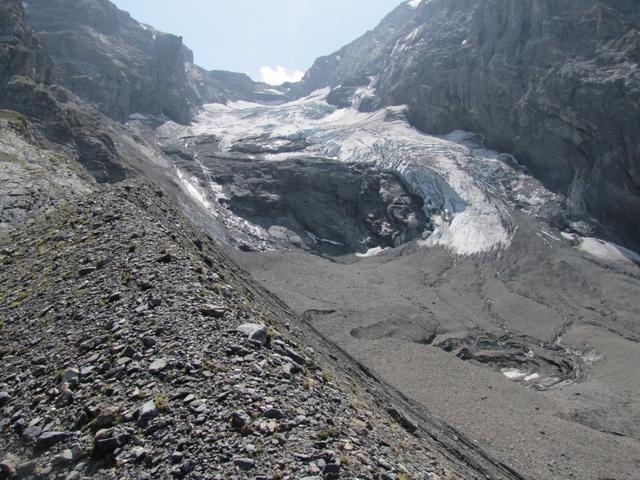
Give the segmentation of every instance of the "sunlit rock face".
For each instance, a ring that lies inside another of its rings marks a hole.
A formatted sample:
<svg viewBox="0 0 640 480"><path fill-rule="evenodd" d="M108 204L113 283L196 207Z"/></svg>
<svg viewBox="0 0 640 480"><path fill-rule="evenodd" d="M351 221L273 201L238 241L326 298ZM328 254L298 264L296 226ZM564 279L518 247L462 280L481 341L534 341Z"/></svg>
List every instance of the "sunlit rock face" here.
<svg viewBox="0 0 640 480"><path fill-rule="evenodd" d="M185 123L190 120L197 101L197 94L190 84L184 65L193 60L191 52L184 46L181 37L161 32L138 22L106 0L95 0L80 2L65 0L32 0L27 3L27 20L54 61L54 77L56 81L82 98L98 107L103 113L120 120L135 112L164 115L178 122Z"/></svg>
<svg viewBox="0 0 640 480"><path fill-rule="evenodd" d="M161 116L183 124L190 122L201 104L216 102L225 103L230 100L249 100L278 101L284 96L281 89L254 82L247 75L221 71L208 71L193 64L193 54L183 42L182 37L162 32L148 25L142 24L107 0L92 0L80 2L73 0L32 0L26 3L27 21L53 60L53 80L116 120L126 120L132 113Z"/></svg>
<svg viewBox="0 0 640 480"><path fill-rule="evenodd" d="M407 104L410 123L425 131L439 134L459 129L481 133L490 147L512 153L552 190L567 195L569 211L575 220L594 215L602 224L602 232L637 248L640 226L640 148L636 138L640 123L638 112L640 43L638 10L635 1L585 0L564 0L549 2L534 0L417 0L402 4L375 29L334 54L318 59L298 88L303 94L327 86L333 88L339 106L352 104L345 96L345 87L355 93L354 83L374 93L354 101L363 110L371 110L372 106Z"/></svg>

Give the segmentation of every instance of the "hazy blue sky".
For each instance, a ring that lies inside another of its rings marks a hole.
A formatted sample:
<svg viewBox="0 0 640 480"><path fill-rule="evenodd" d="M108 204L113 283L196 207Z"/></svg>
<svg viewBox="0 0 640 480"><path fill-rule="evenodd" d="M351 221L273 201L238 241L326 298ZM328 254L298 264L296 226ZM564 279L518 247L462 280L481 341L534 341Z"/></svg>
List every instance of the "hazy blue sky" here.
<svg viewBox="0 0 640 480"><path fill-rule="evenodd" d="M152 25L160 30L183 36L186 44L194 50L196 63L208 69L223 69L246 73L257 79L266 74L273 83L285 77L285 72L276 68L284 66L288 75L308 69L316 58L333 52L375 26L385 15L402 2L401 0L111 0L120 8L129 12L138 21Z"/></svg>

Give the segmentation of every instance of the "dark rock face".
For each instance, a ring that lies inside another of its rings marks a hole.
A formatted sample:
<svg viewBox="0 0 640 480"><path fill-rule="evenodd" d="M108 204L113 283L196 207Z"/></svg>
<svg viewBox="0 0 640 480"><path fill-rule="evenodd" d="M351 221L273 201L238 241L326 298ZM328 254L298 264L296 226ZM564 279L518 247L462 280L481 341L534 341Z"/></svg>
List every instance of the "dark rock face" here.
<svg viewBox="0 0 640 480"><path fill-rule="evenodd" d="M27 19L54 62L53 79L115 120L124 120L132 113L163 115L179 123L189 123L197 106L206 103L225 103L230 100L263 101L278 101L284 98L280 90L264 84L253 82L247 75L222 71L208 71L193 64L193 54L183 43L181 37L161 32L148 25L140 24L107 0L92 0L79 3L72 0L35 0L28 3Z"/></svg>
<svg viewBox="0 0 640 480"><path fill-rule="evenodd" d="M198 95L200 103L225 103L230 100L235 101L239 100L250 101L276 102L284 99L284 92L282 88L270 86L263 83L255 82L248 76L244 74L218 70L208 71L194 64L188 64L187 69L189 78Z"/></svg>
<svg viewBox="0 0 640 480"><path fill-rule="evenodd" d="M24 12L21 0L1 0L0 5L0 37L2 41L0 45L0 82L4 83L14 75L18 75L37 83L43 83L49 80L51 72L51 63L47 55L42 47L32 34L24 19Z"/></svg>
<svg viewBox="0 0 640 480"><path fill-rule="evenodd" d="M304 245L318 252L333 255L362 252L375 247L394 247L417 238L429 226L420 198L410 194L395 174L371 169L361 164L353 165L326 159L297 159L282 161L227 161L221 166L217 166L211 180L224 186L228 192L227 206L235 214L263 227L277 236L277 230L283 228L295 233Z"/></svg>
<svg viewBox="0 0 640 480"><path fill-rule="evenodd" d="M569 211L575 217L594 215L620 241L635 247L640 246L640 145L636 139L640 124L638 112L640 85L640 9L635 1L589 0L544 1L540 0L430 0L415 8L402 4L375 29L333 55L319 59L297 89L302 93L324 86L336 87L364 76L372 76L377 92L376 101L382 104L409 104L411 123L427 132L442 133L461 128L483 133L489 146L512 153L549 187L567 195Z"/></svg>
<svg viewBox="0 0 640 480"><path fill-rule="evenodd" d="M193 60L191 52L183 45L181 37L163 33L140 24L107 0L92 0L79 3L73 0L34 0L29 2L27 15L29 23L51 56L55 64L54 75L55 80L85 100L97 106L100 111L116 119L124 119L131 113L163 114L175 121L185 123L190 121L193 108L198 102L197 95L190 85L184 65Z"/></svg>
<svg viewBox="0 0 640 480"><path fill-rule="evenodd" d="M105 117L60 86L46 84L51 81L52 62L25 20L23 3L15 0L0 0L0 105L0 109L8 110L2 116L21 118L16 112L26 116L34 125L22 121L28 128L29 143L37 143L34 138L44 137L62 149L64 157L80 161L99 182L119 181L130 176L131 170L125 166L116 146L117 127Z"/></svg>

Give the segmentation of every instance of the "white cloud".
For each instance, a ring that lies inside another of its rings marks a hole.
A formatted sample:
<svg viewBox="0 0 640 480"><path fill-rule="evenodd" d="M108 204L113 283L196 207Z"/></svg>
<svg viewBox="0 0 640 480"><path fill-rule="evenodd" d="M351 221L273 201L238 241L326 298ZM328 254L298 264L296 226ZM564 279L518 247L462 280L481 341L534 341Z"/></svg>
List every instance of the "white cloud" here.
<svg viewBox="0 0 640 480"><path fill-rule="evenodd" d="M288 71L285 67L279 66L273 68L266 66L260 68L260 72L262 81L268 84L275 85L280 85L286 82L299 82L303 77L305 72L299 71Z"/></svg>

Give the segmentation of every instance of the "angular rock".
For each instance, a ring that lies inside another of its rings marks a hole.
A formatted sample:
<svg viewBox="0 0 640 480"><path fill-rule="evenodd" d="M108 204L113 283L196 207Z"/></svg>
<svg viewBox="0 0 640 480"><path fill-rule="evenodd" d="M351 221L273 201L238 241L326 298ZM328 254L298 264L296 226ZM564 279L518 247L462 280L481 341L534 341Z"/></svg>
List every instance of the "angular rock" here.
<svg viewBox="0 0 640 480"><path fill-rule="evenodd" d="M17 465L19 464L19 459L14 455L10 454L6 454L0 462L0 471L4 476L4 478L13 478L16 474Z"/></svg>
<svg viewBox="0 0 640 480"><path fill-rule="evenodd" d="M153 374L157 374L163 371L167 366L167 361L164 359L157 359L153 361L149 367L149 372Z"/></svg>
<svg viewBox="0 0 640 480"><path fill-rule="evenodd" d="M233 462L236 466L242 470L248 471L254 469L256 466L255 461L251 459L247 458L234 458Z"/></svg>
<svg viewBox="0 0 640 480"><path fill-rule="evenodd" d="M305 365L306 363L306 359L295 351L289 347L285 347L285 351L286 355L299 365Z"/></svg>
<svg viewBox="0 0 640 480"><path fill-rule="evenodd" d="M36 449L41 451L46 450L57 444L66 440L72 436L72 434L68 432L52 431L41 433L36 442Z"/></svg>
<svg viewBox="0 0 640 480"><path fill-rule="evenodd" d="M159 412L153 400L151 400L146 402L140 407L138 415L138 423L142 425L146 425L148 421L158 416Z"/></svg>
<svg viewBox="0 0 640 480"><path fill-rule="evenodd" d="M83 277L95 272L98 269L95 267L84 267L80 269L79 269L78 273L79 277Z"/></svg>
<svg viewBox="0 0 640 480"><path fill-rule="evenodd" d="M339 477L341 465L337 463L329 463L322 468L322 474L326 477L331 478L335 478Z"/></svg>
<svg viewBox="0 0 640 480"><path fill-rule="evenodd" d="M232 413L230 420L232 427L237 430L241 430L242 429L249 424L251 420L249 416L245 412L241 411L236 411Z"/></svg>
<svg viewBox="0 0 640 480"><path fill-rule="evenodd" d="M263 416L268 419L272 419L277 420L284 418L284 413L280 410L275 408L271 408L269 409L268 409L263 412Z"/></svg>
<svg viewBox="0 0 640 480"><path fill-rule="evenodd" d="M33 475L37 468L37 462L34 460L28 461L21 464L16 467L16 478L27 478Z"/></svg>
<svg viewBox="0 0 640 480"><path fill-rule="evenodd" d="M250 341L255 342L261 345L266 345L268 338L268 330L266 326L260 324L246 323L237 327L237 331L238 331L246 335Z"/></svg>
<svg viewBox="0 0 640 480"><path fill-rule="evenodd" d="M207 304L200 307L200 311L202 315L206 317L219 318L223 317L227 310L224 306L209 304Z"/></svg>
<svg viewBox="0 0 640 480"><path fill-rule="evenodd" d="M62 380L67 382L75 380L78 380L80 375L80 371L76 368L70 368L66 370L65 371L62 377Z"/></svg>
<svg viewBox="0 0 640 480"><path fill-rule="evenodd" d="M94 451L99 454L110 453L123 446L126 445L129 439L129 435L121 432L117 432L112 428L99 430L94 437Z"/></svg>

